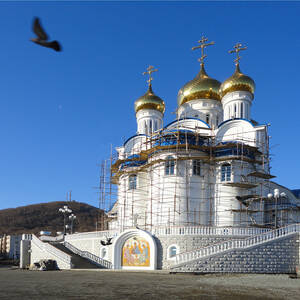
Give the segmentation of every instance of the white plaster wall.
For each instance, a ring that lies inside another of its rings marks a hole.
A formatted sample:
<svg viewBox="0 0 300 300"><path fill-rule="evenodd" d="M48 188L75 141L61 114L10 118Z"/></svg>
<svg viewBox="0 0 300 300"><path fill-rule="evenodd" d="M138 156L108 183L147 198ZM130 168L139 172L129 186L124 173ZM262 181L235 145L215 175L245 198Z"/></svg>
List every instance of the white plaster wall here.
<svg viewBox="0 0 300 300"><path fill-rule="evenodd" d="M136 113L137 125L137 130L139 134L145 134L149 135L158 130L162 128L163 124L163 114L159 111L151 109L141 109ZM150 122L152 121L152 127L150 123Z"/></svg>
<svg viewBox="0 0 300 300"><path fill-rule="evenodd" d="M224 113L224 121L235 118L243 118L249 120L250 120L251 116L252 94L248 92L242 91L233 91L235 92L228 93L222 98L222 102ZM243 109L242 110L241 105L243 105Z"/></svg>
<svg viewBox="0 0 300 300"><path fill-rule="evenodd" d="M59 269L70 269L72 268L71 263L67 263L59 258L60 257L56 256L49 252L41 248L32 241L31 242L31 247L30 264L32 264L36 262L38 262L43 259L51 259L56 261Z"/></svg>
<svg viewBox="0 0 300 300"><path fill-rule="evenodd" d="M221 142L230 141L237 141L251 146L256 147L256 131L252 124L250 122L243 120L232 120L223 124L218 130L216 134L216 141L217 143Z"/></svg>
<svg viewBox="0 0 300 300"><path fill-rule="evenodd" d="M198 118L206 122L206 116L208 113L209 117L209 124L211 127L215 127L223 121L223 110L221 102L217 100L207 99L197 99L195 100L189 101L185 103L178 108L178 114L179 118L184 118L193 117Z"/></svg>

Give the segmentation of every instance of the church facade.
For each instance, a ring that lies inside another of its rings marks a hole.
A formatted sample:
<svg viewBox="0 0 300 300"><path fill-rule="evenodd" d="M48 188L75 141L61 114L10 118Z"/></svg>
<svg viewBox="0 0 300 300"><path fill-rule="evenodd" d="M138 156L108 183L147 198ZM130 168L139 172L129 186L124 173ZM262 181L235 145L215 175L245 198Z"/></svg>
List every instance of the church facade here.
<svg viewBox="0 0 300 300"><path fill-rule="evenodd" d="M222 83L207 74L204 62L205 56L204 49L212 44L203 38L194 49L201 49L200 70L196 77L185 84L178 92L178 107L175 120L164 127L165 102L154 93L152 86L152 73L156 71L151 65L145 73L149 75L147 92L134 102L137 125L137 134L131 137L121 146L117 148L118 157L113 163L111 169L111 181L118 186L118 199L109 213L108 230L92 233L80 233L66 236L64 243L81 251L87 251L96 256L112 269L136 269L140 270L169 269L175 271L283 273L291 273L299 263L299 244L295 241L299 238L300 200L294 192L272 181L275 175L270 174L269 142L268 125L255 122L251 115L251 108L255 101L255 81L240 70L239 52L246 49L238 43L231 52L236 54L234 73ZM112 238L112 244L99 243L108 238Z"/></svg>

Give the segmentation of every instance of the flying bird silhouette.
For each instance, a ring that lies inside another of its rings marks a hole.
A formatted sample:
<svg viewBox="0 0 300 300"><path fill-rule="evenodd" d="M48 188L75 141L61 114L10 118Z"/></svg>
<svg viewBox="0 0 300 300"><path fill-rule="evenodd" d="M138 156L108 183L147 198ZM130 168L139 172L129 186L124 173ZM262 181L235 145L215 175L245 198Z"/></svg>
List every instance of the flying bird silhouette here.
<svg viewBox="0 0 300 300"><path fill-rule="evenodd" d="M111 245L112 244L112 240L111 242L112 238L107 238L106 241L101 240L100 243L104 246Z"/></svg>
<svg viewBox="0 0 300 300"><path fill-rule="evenodd" d="M37 44L45 47L50 48L56 51L61 51L62 49L62 48L58 41L54 40L55 41L48 41L49 37L48 36L42 27L40 23L39 17L38 19L37 16L34 20L33 25L33 31L37 36L37 38L32 38L31 41Z"/></svg>

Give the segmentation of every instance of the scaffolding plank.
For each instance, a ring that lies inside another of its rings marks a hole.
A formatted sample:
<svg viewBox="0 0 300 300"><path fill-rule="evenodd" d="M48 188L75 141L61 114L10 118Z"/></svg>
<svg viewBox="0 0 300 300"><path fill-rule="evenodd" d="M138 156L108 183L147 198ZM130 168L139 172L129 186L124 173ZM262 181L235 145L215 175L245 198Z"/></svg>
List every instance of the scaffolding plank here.
<svg viewBox="0 0 300 300"><path fill-rule="evenodd" d="M240 201L244 201L250 199L257 198L260 196L255 194L250 194L248 195L240 196L236 196L236 199Z"/></svg>
<svg viewBox="0 0 300 300"><path fill-rule="evenodd" d="M275 178L276 176L269 174L261 172L255 171L250 173L246 176L251 176L260 178L267 179Z"/></svg>
<svg viewBox="0 0 300 300"><path fill-rule="evenodd" d="M255 184L244 182L230 182L226 183L223 183L224 186L238 187L241 188L249 188L247 189L253 188L257 186L257 184Z"/></svg>
<svg viewBox="0 0 300 300"><path fill-rule="evenodd" d="M241 212L254 213L261 212L259 210L255 210L245 209L231 209L232 212Z"/></svg>

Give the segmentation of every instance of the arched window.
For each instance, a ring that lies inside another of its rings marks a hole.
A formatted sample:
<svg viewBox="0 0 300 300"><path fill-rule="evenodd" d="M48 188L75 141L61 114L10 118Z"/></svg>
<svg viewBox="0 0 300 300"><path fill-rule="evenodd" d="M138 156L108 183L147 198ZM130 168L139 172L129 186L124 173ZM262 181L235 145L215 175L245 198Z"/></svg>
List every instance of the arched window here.
<svg viewBox="0 0 300 300"><path fill-rule="evenodd" d="M193 160L193 175L195 175L200 176L201 174L201 161L199 160Z"/></svg>
<svg viewBox="0 0 300 300"><path fill-rule="evenodd" d="M175 161L173 157L172 156L168 156L165 163L165 175L174 175L175 173Z"/></svg>
<svg viewBox="0 0 300 300"><path fill-rule="evenodd" d="M106 247L105 247L101 249L101 252L100 257L104 259L106 259L107 255L107 251Z"/></svg>
<svg viewBox="0 0 300 300"><path fill-rule="evenodd" d="M167 252L168 250L167 255L168 259L173 260L174 260L176 255L179 254L179 247L176 245L171 245L169 246Z"/></svg>
<svg viewBox="0 0 300 300"><path fill-rule="evenodd" d="M221 167L221 180L222 182L227 181L231 181L231 165L229 164L223 164Z"/></svg>
<svg viewBox="0 0 300 300"><path fill-rule="evenodd" d="M137 188L137 175L133 174L135 175L130 175L129 178L129 190L132 190Z"/></svg>

